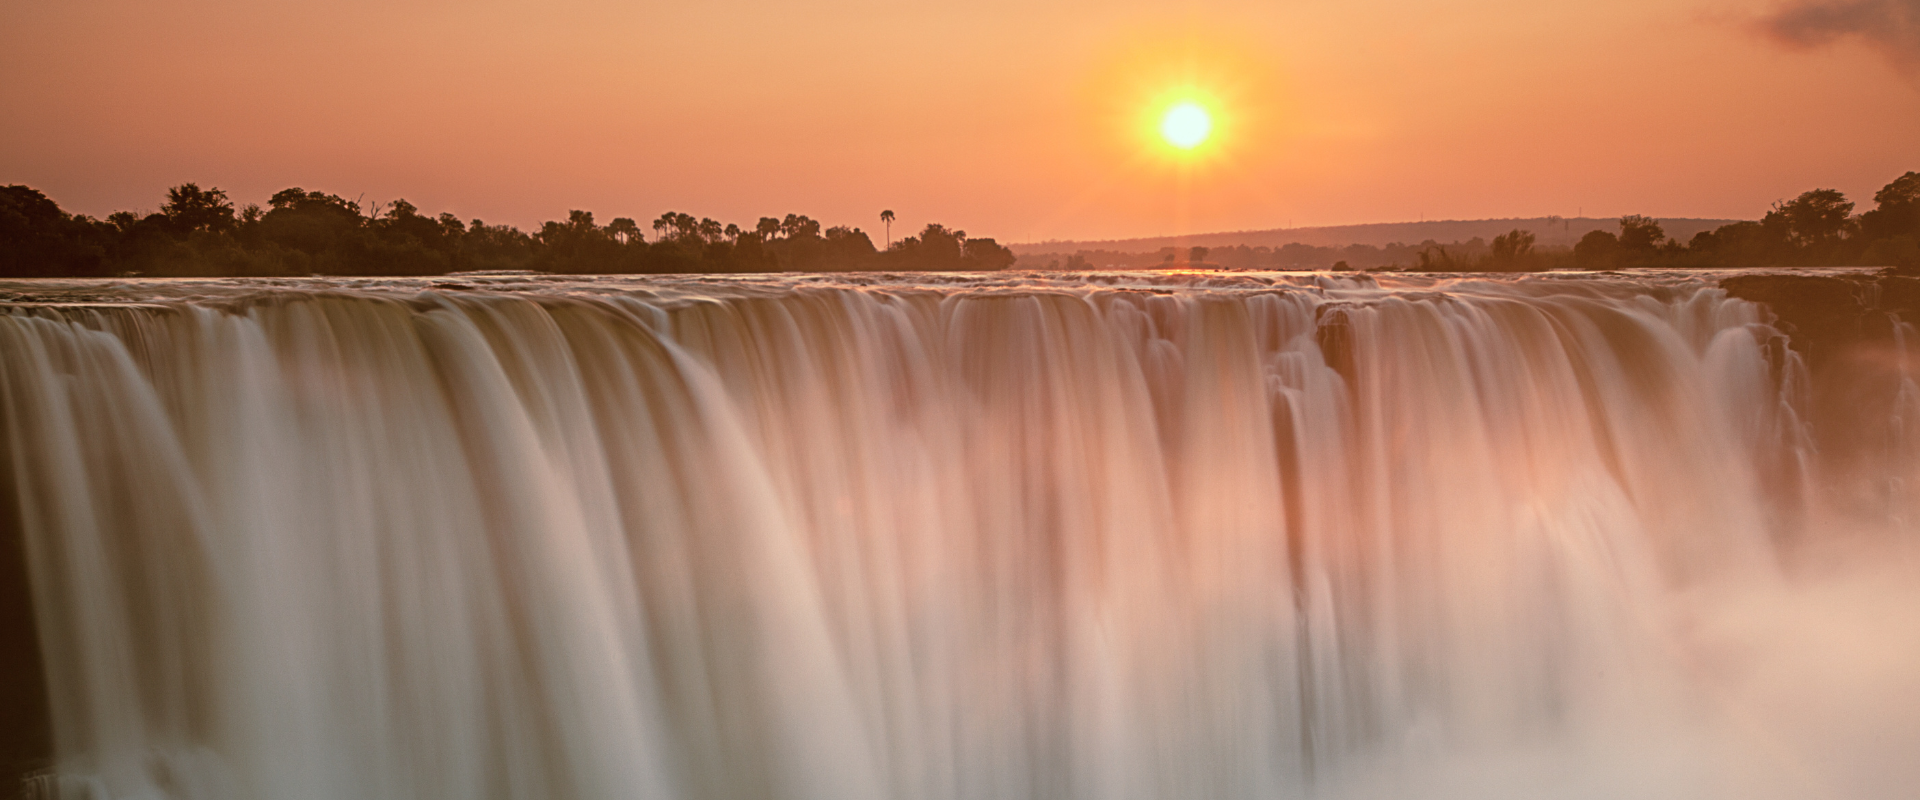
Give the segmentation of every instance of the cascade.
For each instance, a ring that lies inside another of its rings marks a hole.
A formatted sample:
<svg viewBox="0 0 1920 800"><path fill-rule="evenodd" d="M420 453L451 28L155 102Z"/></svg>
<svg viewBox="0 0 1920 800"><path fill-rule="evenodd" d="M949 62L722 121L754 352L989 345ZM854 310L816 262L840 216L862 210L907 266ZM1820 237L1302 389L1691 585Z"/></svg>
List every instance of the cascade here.
<svg viewBox="0 0 1920 800"><path fill-rule="evenodd" d="M750 800L1545 797L1893 797L1917 775L1900 757L1920 710L1895 692L1920 660L1920 638L1872 621L1920 609L1896 557L1844 559L1822 542L1897 555L1915 447L1903 432L1869 477L1883 506L1837 510L1809 420L1809 371L1765 309L1695 277L1472 278L1110 274L1071 276L846 276L574 279L480 274L454 280L146 281L18 283L0 316L0 474L23 551L53 746L27 785L57 798L742 798ZM1917 412L1902 349L1889 426Z"/></svg>

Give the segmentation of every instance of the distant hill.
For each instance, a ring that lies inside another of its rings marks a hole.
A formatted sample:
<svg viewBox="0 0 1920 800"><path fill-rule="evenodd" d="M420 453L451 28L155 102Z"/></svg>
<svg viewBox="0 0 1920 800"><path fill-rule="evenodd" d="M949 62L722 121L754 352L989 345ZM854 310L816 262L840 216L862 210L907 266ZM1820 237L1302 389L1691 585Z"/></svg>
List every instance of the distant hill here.
<svg viewBox="0 0 1920 800"><path fill-rule="evenodd" d="M1576 218L1542 217L1474 220L1447 220L1205 233L1176 237L1169 236L1097 241L1060 240L1008 245L1018 255L1062 254L1068 255L1084 250L1143 253L1157 252L1164 247L1279 247L1293 242L1325 248L1361 244L1379 247L1394 243L1413 245L1429 240L1442 244L1468 241L1476 237L1488 240L1518 228L1536 235L1536 246L1570 246L1592 230L1618 231L1618 218ZM1659 222L1668 236L1685 243L1699 231L1710 230L1739 220L1684 218L1659 218Z"/></svg>

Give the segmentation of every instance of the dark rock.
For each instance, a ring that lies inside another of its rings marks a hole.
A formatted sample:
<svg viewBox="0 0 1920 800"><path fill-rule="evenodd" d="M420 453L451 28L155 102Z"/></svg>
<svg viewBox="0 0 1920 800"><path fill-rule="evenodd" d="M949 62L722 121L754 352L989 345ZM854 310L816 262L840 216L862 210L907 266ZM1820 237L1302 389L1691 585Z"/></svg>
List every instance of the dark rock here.
<svg viewBox="0 0 1920 800"><path fill-rule="evenodd" d="M1345 379L1350 387L1355 379L1353 332L1347 309L1337 304L1320 306L1316 311L1317 327L1315 337L1327 364Z"/></svg>
<svg viewBox="0 0 1920 800"><path fill-rule="evenodd" d="M1730 276L1719 284L1731 296L1763 304L1776 316L1776 325L1789 335L1793 348L1802 353L1811 365L1823 363L1833 354L1867 337L1876 326L1867 323L1868 316L1886 317L1884 313L1874 314L1868 300L1875 293L1871 275L1841 277L1768 274Z"/></svg>
<svg viewBox="0 0 1920 800"><path fill-rule="evenodd" d="M1920 322L1920 279L1906 276L1862 273L1850 275L1757 274L1729 277L1720 284L1731 296L1763 304L1775 315L1774 325L1788 335L1791 349L1801 354L1807 367L1811 393L1807 415L1814 441L1815 455L1828 481L1828 501L1870 517L1890 514L1898 502L1884 476L1898 474L1898 441L1909 435L1897 424L1899 399L1920 373L1919 340L1902 323ZM1881 487L1880 497L1860 487Z"/></svg>

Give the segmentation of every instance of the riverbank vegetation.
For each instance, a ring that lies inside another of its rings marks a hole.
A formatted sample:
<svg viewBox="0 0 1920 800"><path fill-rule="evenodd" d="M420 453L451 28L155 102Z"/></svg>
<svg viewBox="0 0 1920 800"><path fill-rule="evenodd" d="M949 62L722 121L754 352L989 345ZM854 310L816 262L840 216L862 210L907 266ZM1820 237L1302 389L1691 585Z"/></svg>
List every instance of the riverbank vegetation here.
<svg viewBox="0 0 1920 800"><path fill-rule="evenodd" d="M1478 237L1463 241L1316 246L1298 243L1275 247L1163 247L1153 253L1085 249L1070 253L1037 253L1020 256L1020 267L1072 269L1206 267L1229 269L1377 269L1455 272L1476 271L1538 271L1558 269L1719 268L1799 266L1873 266L1920 270L1920 173L1908 172L1875 193L1873 209L1856 214L1856 204L1834 189L1816 189L1777 203L1761 220L1738 222L1699 232L1684 240L1669 237L1658 220L1637 214L1619 218L1616 230L1591 230L1573 246L1541 247L1535 231L1518 228L1489 240ZM1549 218L1545 224L1558 227L1558 218Z"/></svg>
<svg viewBox="0 0 1920 800"><path fill-rule="evenodd" d="M122 211L101 219L67 213L39 191L20 185L0 187L0 277L145 275L152 276L424 275L480 270L524 270L594 274L895 270L900 271L996 270L1017 266L1014 253L994 240L933 224L880 250L859 227L829 226L800 214L761 218L748 227L671 211L644 227L627 217L600 224L591 212L577 211L530 232L445 213L430 216L403 199L366 207L337 195L291 187L273 195L266 206L235 204L224 191L189 183L171 188L158 211L144 215ZM1536 233L1519 228L1488 240L1387 245L1165 248L1152 254L1096 251L1021 257L1017 267L1067 270L1165 267L1245 269L1391 269L1453 272L1805 266L1878 266L1920 271L1920 172L1908 172L1876 192L1872 209L1856 214L1856 203L1835 189L1816 189L1777 203L1763 218L1701 231L1686 241L1668 237L1658 220L1637 214L1620 218L1617 231L1593 230L1571 247L1538 247Z"/></svg>
<svg viewBox="0 0 1920 800"><path fill-rule="evenodd" d="M291 187L273 195L266 206L237 207L224 191L190 183L171 188L158 211L144 215L122 211L101 219L67 213L41 192L22 185L0 187L0 277L145 275L164 276L425 275L478 270L528 270L591 274L894 270L939 271L998 270L1013 264L1013 253L993 241L934 223L880 251L859 227L827 227L806 216L764 217L747 227L675 212L662 214L646 229L629 217L599 223L591 212L575 210L563 221L548 221L532 232L443 213L431 216L403 199L367 207L337 195Z"/></svg>

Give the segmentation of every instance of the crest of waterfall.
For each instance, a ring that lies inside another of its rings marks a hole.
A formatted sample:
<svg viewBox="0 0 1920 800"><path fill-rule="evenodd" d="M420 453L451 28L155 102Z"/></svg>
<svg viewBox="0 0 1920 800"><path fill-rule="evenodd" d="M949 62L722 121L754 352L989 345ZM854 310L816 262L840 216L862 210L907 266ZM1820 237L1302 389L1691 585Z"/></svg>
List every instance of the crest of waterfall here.
<svg viewBox="0 0 1920 800"><path fill-rule="evenodd" d="M1760 308L1700 283L1588 279L1380 285L1370 279L699 283L460 289L305 284L269 292L132 287L82 303L15 303L0 315L0 434L25 543L52 708L57 762L36 784L53 796L101 798L736 798L747 800L1280 798L1334 796L1355 772L1405 756L1605 738L1710 712L1692 683L1671 599L1718 581L1770 581L1813 504L1805 370Z"/></svg>

